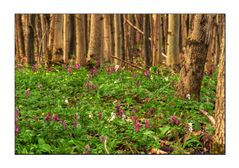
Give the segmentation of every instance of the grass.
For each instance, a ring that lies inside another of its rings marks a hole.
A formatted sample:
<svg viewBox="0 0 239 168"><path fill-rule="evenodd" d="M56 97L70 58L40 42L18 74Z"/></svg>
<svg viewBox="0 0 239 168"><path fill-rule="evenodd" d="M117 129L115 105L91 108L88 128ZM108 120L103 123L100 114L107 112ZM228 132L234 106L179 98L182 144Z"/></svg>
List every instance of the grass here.
<svg viewBox="0 0 239 168"><path fill-rule="evenodd" d="M179 80L179 76L171 73L161 66L159 75L155 75L151 72L157 72L157 67L151 68L149 72L145 72L134 70L125 70L119 69L117 72L113 66L108 65L98 69L96 68L90 71L84 68L67 67L65 66L48 69L43 67L23 68L16 68L15 74L16 102L16 154L150 154L159 154L163 152L170 154L191 154L204 153L208 151L210 140L214 130L206 117L199 113L199 109L203 109L213 115L215 97L216 79L216 73L210 77L205 75L202 86L201 93L201 102L190 100L182 100L175 97L175 86ZM189 131L189 123L192 123L192 131Z"/></svg>

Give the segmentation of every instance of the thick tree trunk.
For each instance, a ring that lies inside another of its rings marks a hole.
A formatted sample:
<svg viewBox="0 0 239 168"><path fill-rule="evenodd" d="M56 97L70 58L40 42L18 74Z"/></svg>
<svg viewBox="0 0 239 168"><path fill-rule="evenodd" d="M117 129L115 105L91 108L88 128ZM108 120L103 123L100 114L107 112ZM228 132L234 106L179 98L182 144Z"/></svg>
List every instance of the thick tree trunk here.
<svg viewBox="0 0 239 168"><path fill-rule="evenodd" d="M143 37L143 54L144 52L143 56L145 57L145 64L148 68L149 67L152 65L152 58L151 43L149 39L150 37L150 16L149 14L145 14L144 16L143 27L144 36Z"/></svg>
<svg viewBox="0 0 239 168"><path fill-rule="evenodd" d="M193 15L191 29L189 34L188 43L186 50L185 64L183 66L180 73L180 81L178 87L177 94L182 98L188 98L189 96L194 99L199 100L200 98L200 92L202 80L203 79L204 67L206 59L208 48L210 41L211 35L210 37L211 25L211 16L209 15L197 14L198 15Z"/></svg>
<svg viewBox="0 0 239 168"><path fill-rule="evenodd" d="M103 18L101 14L91 14L90 34L89 45L87 56L87 61L88 63L92 61L92 59L94 59L100 61L101 53L101 49L103 45L101 44L102 30L102 26Z"/></svg>
<svg viewBox="0 0 239 168"><path fill-rule="evenodd" d="M81 65L84 66L86 65L86 42L85 25L85 15L80 14L76 14L75 17L75 23L76 27L75 31L76 37L76 63Z"/></svg>
<svg viewBox="0 0 239 168"><path fill-rule="evenodd" d="M155 66L161 63L162 63L162 48L161 50L162 44L162 40L161 23L161 15L157 14L153 14L152 17L153 26L152 39L152 50L153 58L152 65Z"/></svg>
<svg viewBox="0 0 239 168"><path fill-rule="evenodd" d="M112 48L111 50L112 45L111 47L112 43L111 45L111 32L110 19L110 15L108 14L104 14L103 17L103 21L104 19L103 23L104 27L103 25L104 29L103 27L104 33L104 49L103 51L104 59L106 62L110 62L112 53L111 52Z"/></svg>
<svg viewBox="0 0 239 168"><path fill-rule="evenodd" d="M217 81L217 88L215 110L215 133L213 137L213 142L211 152L215 154L225 154L225 88L224 90L225 84L225 49L224 42L225 44L224 35L224 30L225 28L222 29L223 33L221 41L221 47L220 45L221 50L220 59L218 76Z"/></svg>
<svg viewBox="0 0 239 168"><path fill-rule="evenodd" d="M41 25L41 29L42 33L41 40L39 44L39 46L41 58L40 63L41 61L41 63L46 61L47 51L47 39L49 31L48 29L49 29L48 25L46 23L46 15L44 14L40 14Z"/></svg>
<svg viewBox="0 0 239 168"><path fill-rule="evenodd" d="M168 34L168 41L167 54L167 58L166 63L167 61L167 66L171 67L173 70L178 71L180 70L179 65L180 61L179 63L179 15L177 14L169 14Z"/></svg>
<svg viewBox="0 0 239 168"><path fill-rule="evenodd" d="M63 58L63 14L55 14L55 33L54 40L53 55L53 59L52 57L53 62L57 62L62 60Z"/></svg>

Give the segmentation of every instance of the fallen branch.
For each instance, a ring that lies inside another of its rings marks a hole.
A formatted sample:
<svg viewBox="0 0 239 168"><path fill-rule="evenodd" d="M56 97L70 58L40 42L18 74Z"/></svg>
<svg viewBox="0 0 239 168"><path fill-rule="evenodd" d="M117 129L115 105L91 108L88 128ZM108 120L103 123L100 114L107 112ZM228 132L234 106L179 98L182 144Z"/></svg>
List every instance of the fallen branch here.
<svg viewBox="0 0 239 168"><path fill-rule="evenodd" d="M143 35L144 35L144 32L131 23L128 19L127 20L125 16L124 15L124 20L131 26L136 30Z"/></svg>
<svg viewBox="0 0 239 168"><path fill-rule="evenodd" d="M203 110L199 110L201 114L205 115L213 126L215 125L215 119L211 116L209 115L207 111Z"/></svg>
<svg viewBox="0 0 239 168"><path fill-rule="evenodd" d="M122 62L123 62L131 66L141 70L145 71L147 70L134 64L128 62L124 60L123 60L120 58L114 56L110 56L113 58L121 61Z"/></svg>

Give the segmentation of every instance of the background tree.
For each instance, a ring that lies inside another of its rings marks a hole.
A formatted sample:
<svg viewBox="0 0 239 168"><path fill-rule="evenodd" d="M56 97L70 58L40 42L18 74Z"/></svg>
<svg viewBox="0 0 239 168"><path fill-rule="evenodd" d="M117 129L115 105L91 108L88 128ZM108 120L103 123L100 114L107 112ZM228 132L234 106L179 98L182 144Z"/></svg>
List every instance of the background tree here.
<svg viewBox="0 0 239 168"><path fill-rule="evenodd" d="M150 16L147 14L144 15L143 30L144 34L143 39L143 54L145 58L145 65L149 67L152 65L152 61L151 57L152 59L151 43L149 39L150 39Z"/></svg>
<svg viewBox="0 0 239 168"><path fill-rule="evenodd" d="M167 65L173 68L174 70L179 71L179 67L178 69L179 63L179 15L177 14L169 14L168 17L168 35L167 58Z"/></svg>
<svg viewBox="0 0 239 168"><path fill-rule="evenodd" d="M180 81L178 86L177 93L181 98L185 98L189 95L193 98L197 100L201 99L200 98L200 92L202 80L203 79L204 67L205 63L211 36L210 37L211 23L211 16L209 15L202 14L198 14L192 16L190 31L190 33L188 39L188 44L186 49L186 53L185 62L181 70L180 75Z"/></svg>
<svg viewBox="0 0 239 168"><path fill-rule="evenodd" d="M115 33L114 35L115 45L114 49L115 53L115 57L120 58L122 59L121 40L121 34L122 36L121 29L121 19L120 15L114 14L114 33ZM119 60L117 59L115 59L114 63L118 65L120 64Z"/></svg>
<svg viewBox="0 0 239 168"><path fill-rule="evenodd" d="M102 31L102 26L103 18L101 14L91 14L90 34L89 41L89 46L87 56L87 62L91 62L92 59L95 59L100 61L101 53L102 49L101 51L102 43L101 45Z"/></svg>
<svg viewBox="0 0 239 168"><path fill-rule="evenodd" d="M110 15L108 14L104 14L103 17L103 26L104 24L103 28L104 32L103 30L104 34L104 52L103 50L104 59L106 62L110 62L112 54L111 51L112 51L111 47L112 48L111 32L110 19Z"/></svg>
<svg viewBox="0 0 239 168"><path fill-rule="evenodd" d="M64 63L68 63L69 53L69 29L70 21L69 14L64 14L63 21L63 59Z"/></svg>
<svg viewBox="0 0 239 168"><path fill-rule="evenodd" d="M85 21L85 15L80 14L76 14L75 17L75 21L76 29L75 27L76 41L76 59L75 63L79 64L83 66L86 64L86 37L85 30L86 32Z"/></svg>

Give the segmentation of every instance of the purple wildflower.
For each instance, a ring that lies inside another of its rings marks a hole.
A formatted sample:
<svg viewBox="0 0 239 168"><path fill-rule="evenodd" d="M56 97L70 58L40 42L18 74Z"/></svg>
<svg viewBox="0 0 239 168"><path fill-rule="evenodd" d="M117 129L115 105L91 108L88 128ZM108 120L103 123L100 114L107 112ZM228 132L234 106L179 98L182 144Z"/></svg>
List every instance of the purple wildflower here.
<svg viewBox="0 0 239 168"><path fill-rule="evenodd" d="M176 125L180 124L180 120L174 115L170 117L170 124L176 124Z"/></svg>
<svg viewBox="0 0 239 168"><path fill-rule="evenodd" d="M122 118L124 113L124 110L120 109L118 112L119 117Z"/></svg>
<svg viewBox="0 0 239 168"><path fill-rule="evenodd" d="M144 70L144 75L147 77L149 77L149 71L147 69L145 72Z"/></svg>
<svg viewBox="0 0 239 168"><path fill-rule="evenodd" d="M64 119L62 119L62 122L61 122L64 129L66 129L66 121L65 123Z"/></svg>
<svg viewBox="0 0 239 168"><path fill-rule="evenodd" d="M149 119L146 119L145 122L145 128L148 129L149 127Z"/></svg>
<svg viewBox="0 0 239 168"><path fill-rule="evenodd" d="M17 121L20 115L19 109L17 108L16 107L15 113L16 121Z"/></svg>
<svg viewBox="0 0 239 168"><path fill-rule="evenodd" d="M85 147L85 154L90 154L90 145L87 144Z"/></svg>
<svg viewBox="0 0 239 168"><path fill-rule="evenodd" d="M93 84L92 83L92 88L96 93L97 89L97 86Z"/></svg>
<svg viewBox="0 0 239 168"><path fill-rule="evenodd" d="M153 114L154 110L151 106L148 113L150 116Z"/></svg>
<svg viewBox="0 0 239 168"><path fill-rule="evenodd" d="M121 111L120 110L120 106L121 108L120 104L117 104L116 107L115 107L117 112Z"/></svg>
<svg viewBox="0 0 239 168"><path fill-rule="evenodd" d="M19 134L20 130L20 128L18 124L16 124L15 127L15 133L18 134Z"/></svg>
<svg viewBox="0 0 239 168"><path fill-rule="evenodd" d="M45 118L45 121L48 122L51 120L51 116L50 112L48 112Z"/></svg>
<svg viewBox="0 0 239 168"><path fill-rule="evenodd" d="M70 65L68 68L68 73L71 74L72 74L72 67Z"/></svg>
<svg viewBox="0 0 239 168"><path fill-rule="evenodd" d="M90 90L90 85L89 80L86 84L86 88L89 93Z"/></svg>
<svg viewBox="0 0 239 168"><path fill-rule="evenodd" d="M94 77L97 73L97 67L95 65L91 71L91 73Z"/></svg>
<svg viewBox="0 0 239 168"><path fill-rule="evenodd" d="M54 113L53 115L53 119L56 123L57 122L59 121L59 117L57 113Z"/></svg>
<svg viewBox="0 0 239 168"><path fill-rule="evenodd" d="M25 93L26 97L29 97L30 95L30 90L28 89L24 91L26 92Z"/></svg>
<svg viewBox="0 0 239 168"><path fill-rule="evenodd" d="M136 120L135 124L134 125L136 132L138 132L140 130L141 126L140 122L138 121L140 120Z"/></svg>
<svg viewBox="0 0 239 168"><path fill-rule="evenodd" d="M80 65L79 64L75 64L75 67L77 70L80 69Z"/></svg>

